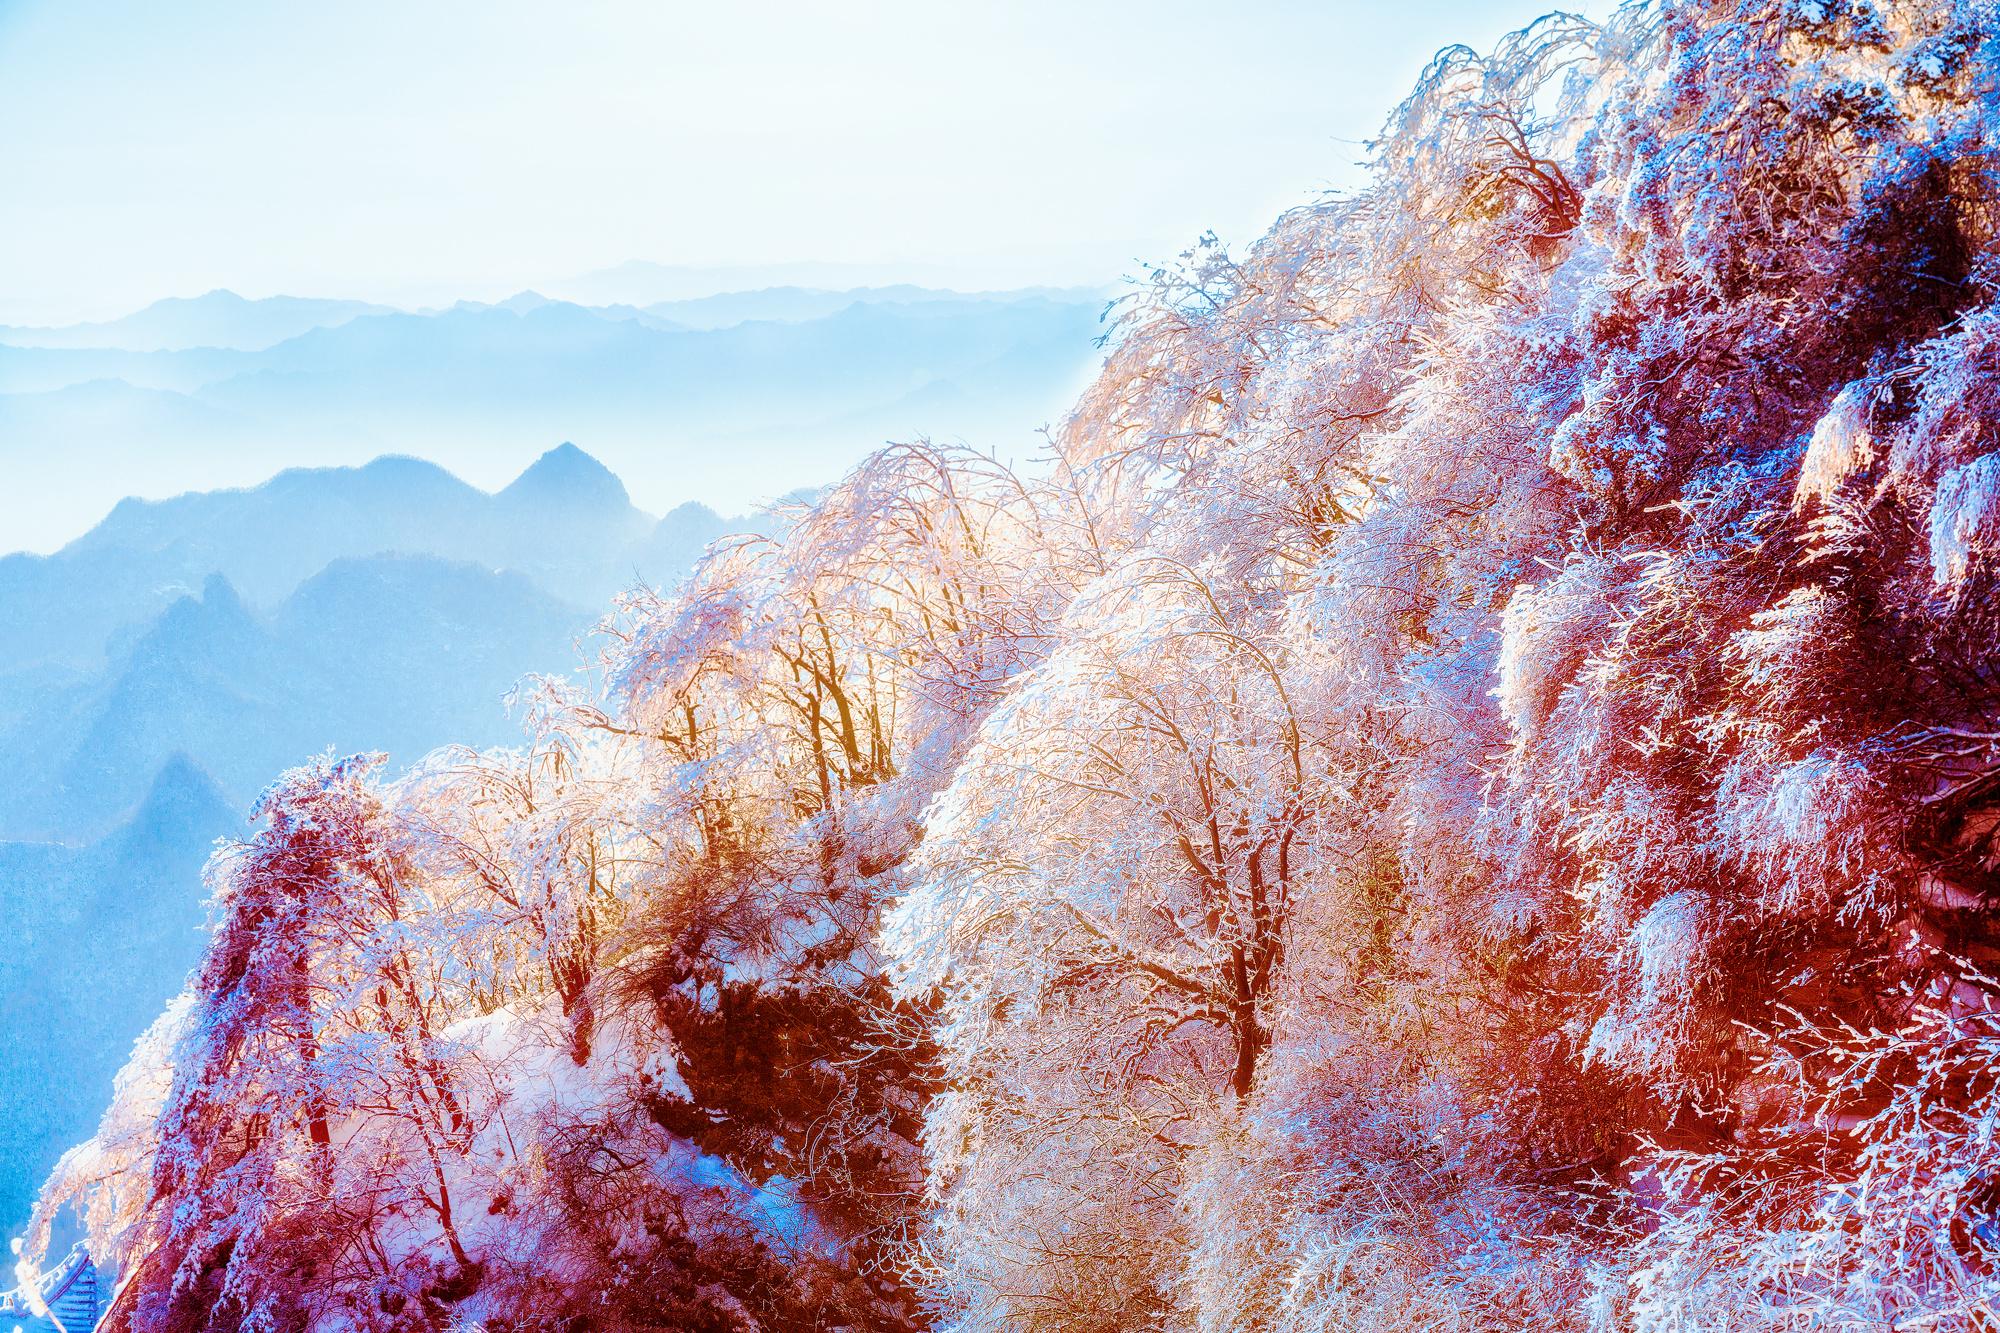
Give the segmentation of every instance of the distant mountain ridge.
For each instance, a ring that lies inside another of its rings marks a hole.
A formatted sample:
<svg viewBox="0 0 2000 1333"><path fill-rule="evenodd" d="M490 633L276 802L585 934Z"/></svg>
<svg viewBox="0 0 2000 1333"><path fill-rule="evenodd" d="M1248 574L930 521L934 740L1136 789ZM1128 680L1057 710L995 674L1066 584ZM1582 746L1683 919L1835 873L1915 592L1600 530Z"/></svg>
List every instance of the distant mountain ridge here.
<svg viewBox="0 0 2000 1333"><path fill-rule="evenodd" d="M65 348L106 348L145 352L216 348L256 351L316 327L331 327L363 315L388 313L393 307L358 301L284 296L248 299L224 288L191 298L169 297L119 319L52 327L0 326L0 343L24 347Z"/></svg>
<svg viewBox="0 0 2000 1333"><path fill-rule="evenodd" d="M329 352L351 358L360 347L383 340L370 330L401 328L393 344L399 351L423 322L463 333L492 316L540 317L533 328L545 345L549 334L573 334L601 325L664 334L713 334L755 323L798 325L827 319L861 307L900 307L913 316L943 311L1033 305L1068 307L1102 313L1109 289L1037 287L998 291L966 292L904 284L870 288L775 287L640 305L584 305L525 290L498 302L459 301L449 306L411 310L359 302L285 297L247 299L222 289L198 298L169 298L119 320L54 327L0 326L0 392L15 395L48 392L101 380L121 380L134 386L190 394L238 375L312 368ZM399 324L349 329L355 322L384 319ZM345 330L352 338L313 337ZM278 356L259 356L301 340Z"/></svg>
<svg viewBox="0 0 2000 1333"><path fill-rule="evenodd" d="M240 810L270 776L305 754L328 747L389 750L405 761L456 737L457 728L483 718L471 736L477 744L506 743L515 734L495 705L523 673L538 669L561 673L575 662L574 640L591 624L593 613L551 597L523 577L421 554L339 559L304 584L267 617L251 611L223 575L211 575L198 596L181 597L130 643L103 672L43 697L35 712L0 737L0 763L10 772L38 772L38 780L0 795L0 831L14 836L71 837L106 828L135 803L162 763L177 754L189 756L215 778L224 796Z"/></svg>
<svg viewBox="0 0 2000 1333"><path fill-rule="evenodd" d="M546 454L499 494L487 494L433 463L409 457L384 456L363 466L288 470L253 488L190 493L162 501L124 500L98 525L53 555L0 555L0 697L7 676L50 662L86 669L98 664L118 627L147 620L219 573L257 606L272 606L333 559L393 552L418 553L520 571L557 597L576 606L600 606L612 593L640 579L662 581L683 570L691 552L723 531L723 519L705 506L686 504L661 521L632 506L621 482L581 450L566 444Z"/></svg>
<svg viewBox="0 0 2000 1333"><path fill-rule="evenodd" d="M884 275L878 267L848 263L804 261L753 265L692 265L630 259L615 266L536 284L560 299L591 305L626 304L644 306L665 302L698 299L721 293L751 291L775 287L792 287L841 290L879 285ZM950 288L960 275L939 266L903 266L897 270L897 281Z"/></svg>
<svg viewBox="0 0 2000 1333"><path fill-rule="evenodd" d="M633 505L620 478L582 449L563 443L492 494L418 458L382 457L363 466L287 470L254 487L121 502L93 529L53 555L0 557L0 827L0 909L10 923L10 948L0 951L0 1206L10 1229L62 1146L84 1134L124 1053L200 956L204 862L215 839L241 831L251 803L274 775L316 751L384 751L403 764L442 744L507 745L519 737L500 700L528 672L568 673L610 593L641 579L669 583L731 524L701 504L683 504L659 520Z"/></svg>
<svg viewBox="0 0 2000 1333"><path fill-rule="evenodd" d="M0 837L77 838L109 827L169 753L187 752L239 803L277 768L329 744L390 750L405 759L465 734L485 744L510 739L493 704L527 670L564 671L575 664L574 643L613 593L638 581L671 582L730 524L704 505L686 504L659 520L633 506L620 479L584 451L568 444L549 451L500 492L491 495L420 459L385 457L359 468L292 469L257 487L119 504L101 524L54 555L0 557L0 764L38 779L0 788Z"/></svg>
<svg viewBox="0 0 2000 1333"><path fill-rule="evenodd" d="M610 596L636 582L673 583L715 538L745 525L687 497L743 490L764 498L824 480L889 436L1008 434L1027 443L1093 364L1100 294L1047 291L984 293L798 285L586 306L536 293L417 312L346 302L210 294L67 330L0 328L0 549L41 544L50 553L0 555L0 905L15 927L0 968L0 1206L18 1207L61 1146L82 1136L120 1055L198 955L202 864L216 838L239 832L254 798L277 772L318 751L385 751L398 766L445 742L506 746L519 736L499 701L528 672L567 673ZM189 476L243 481L188 492ZM535 461L494 476L493 457Z"/></svg>
<svg viewBox="0 0 2000 1333"><path fill-rule="evenodd" d="M699 497L745 507L768 495L766 477L788 478L779 489L836 473L888 439L932 435L1001 447L1031 447L1036 428L1059 417L1096 363L1104 294L1063 289L965 294L924 288L820 289L797 286L650 306L585 306L526 291L495 305L469 302L422 312L324 305L201 299L248 322L191 346L193 334L126 336L161 307L79 332L0 330L0 460L33 507L0 495L0 548L51 550L125 495L171 496L194 475L210 485L248 485L287 462L353 466L381 454L419 453L483 484L498 485L504 468L558 438L579 440L645 497ZM272 343L263 335L286 320L292 335ZM142 350L108 345L123 336Z"/></svg>
<svg viewBox="0 0 2000 1333"><path fill-rule="evenodd" d="M65 1144L90 1123L126 1050L199 959L203 943L200 871L217 837L242 830L241 812L187 755L173 754L161 765L122 825L95 842L79 846L0 841L0 907L11 924L9 946L0 957L0 1158L0 1223L16 1231L35 1188Z"/></svg>

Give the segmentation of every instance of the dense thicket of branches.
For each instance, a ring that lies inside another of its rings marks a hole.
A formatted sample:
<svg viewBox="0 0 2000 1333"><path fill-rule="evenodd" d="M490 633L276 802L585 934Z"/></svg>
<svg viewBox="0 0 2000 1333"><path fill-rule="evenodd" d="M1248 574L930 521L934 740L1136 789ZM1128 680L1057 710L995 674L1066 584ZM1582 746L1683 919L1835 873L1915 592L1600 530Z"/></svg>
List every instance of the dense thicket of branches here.
<svg viewBox="0 0 2000 1333"><path fill-rule="evenodd" d="M1205 242L1126 302L1104 372L1031 475L922 444L882 452L778 534L719 545L682 589L627 596L609 623L601 700L531 684L519 751L441 754L391 782L366 760L308 764L271 789L258 837L215 861L216 935L206 966L135 1056L100 1136L64 1160L43 1206L86 1205L99 1255L123 1267L121 1329L364 1329L1616 1329L1990 1327L2000 1284L2000 181L2000 44L1992 5L1964 0L1689 0L1595 24L1552 16L1481 54L1445 50L1385 129L1370 190L1289 213L1242 259Z"/></svg>

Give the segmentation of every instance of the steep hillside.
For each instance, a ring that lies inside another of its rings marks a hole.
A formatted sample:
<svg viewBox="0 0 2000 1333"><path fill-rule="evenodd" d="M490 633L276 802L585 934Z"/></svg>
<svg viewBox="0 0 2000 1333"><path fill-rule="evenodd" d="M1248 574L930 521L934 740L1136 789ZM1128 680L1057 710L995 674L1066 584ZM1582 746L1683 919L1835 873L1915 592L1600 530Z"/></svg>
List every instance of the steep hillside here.
<svg viewBox="0 0 2000 1333"><path fill-rule="evenodd" d="M633 507L616 477L571 445L553 450L500 495L488 495L421 461L388 457L364 468L290 471L253 490L121 505L101 526L56 557L0 560L0 639L14 654L0 692L0 828L0 847L0 900L15 921L8 975L7 1043L0 1064L0 1209L15 1225L60 1148L85 1132L123 1054L200 955L201 867L214 839L239 832L258 790L302 752L379 748L407 762L446 742L509 743L521 733L500 704L523 675L574 663L577 642L601 613L587 608L606 589L685 571L725 522L696 504L656 521ZM231 578L255 590L247 602Z"/></svg>
<svg viewBox="0 0 2000 1333"><path fill-rule="evenodd" d="M136 801L162 762L175 753L191 756L241 811L274 772L300 753L333 747L383 749L407 761L448 740L501 744L516 734L498 704L523 674L574 660L576 640L592 625L592 613L551 597L525 577L423 555L337 559L264 616L246 606L226 577L210 574L199 596L183 596L115 654L106 670L37 699L31 711L0 735L0 765L37 778L0 793L0 829L18 837L69 837L103 830Z"/></svg>
<svg viewBox="0 0 2000 1333"><path fill-rule="evenodd" d="M0 904L11 924L8 947L0 963L0 1131L0 1224L19 1232L36 1187L68 1143L88 1132L134 1039L177 992L200 959L204 943L201 870L217 839L241 833L243 817L195 765L177 754L160 765L143 797L115 832L82 848L0 842Z"/></svg>
<svg viewBox="0 0 2000 1333"><path fill-rule="evenodd" d="M94 1254L126 1274L112 1330L372 1329L1539 1330L1988 1329L2000 1300L2000 861L2000 15L1955 0L1694 0L1627 7L1609 26L1553 15L1484 54L1447 48L1384 128L1369 189L1289 212L1244 256L1204 241L1126 306L1108 362L1033 473L927 443L879 451L782 533L719 543L677 589L620 597L595 692L548 680L529 693L524 747L443 752L400 774L372 755L309 760L266 789L255 831L210 868L216 920L202 966L133 1057L99 1131L50 1177L28 1258L65 1207L86 1211Z"/></svg>
<svg viewBox="0 0 2000 1333"><path fill-rule="evenodd" d="M572 445L552 450L502 492L491 496L420 460L386 457L359 469L291 470L256 488L123 503L93 531L52 557L0 557L0 761L35 779L0 788L0 838L95 838L114 825L170 753L190 754L240 807L290 758L333 745L386 750L408 760L447 740L500 744L517 733L494 706L524 673L566 667L612 589L676 579L732 522L692 503L656 520L633 507L617 477Z"/></svg>

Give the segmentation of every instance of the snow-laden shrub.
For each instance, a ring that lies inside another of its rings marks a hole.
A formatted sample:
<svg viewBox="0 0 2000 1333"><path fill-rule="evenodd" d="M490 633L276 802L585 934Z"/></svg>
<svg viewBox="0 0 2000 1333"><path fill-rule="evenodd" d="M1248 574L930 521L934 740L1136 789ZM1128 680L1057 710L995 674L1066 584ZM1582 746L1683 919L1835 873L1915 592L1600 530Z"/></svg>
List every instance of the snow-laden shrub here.
<svg viewBox="0 0 2000 1333"><path fill-rule="evenodd" d="M1731 860L1745 871L1752 885L1751 900L1758 914L1773 917L1823 912L1842 903L1860 905L1879 887L1873 876L1881 870L1874 818L1878 784L1866 766L1838 753L1816 752L1795 761L1773 765L1763 755L1726 769L1718 786L1719 832L1727 839Z"/></svg>
<svg viewBox="0 0 2000 1333"><path fill-rule="evenodd" d="M1538 585L1517 587L1501 615L1502 635L1496 666L1498 707L1522 745L1531 743L1555 710L1559 696L1576 682L1612 614L1609 591L1615 575L1609 560L1596 553L1577 553L1568 558L1553 577Z"/></svg>
<svg viewBox="0 0 2000 1333"><path fill-rule="evenodd" d="M1653 905L1630 931L1613 963L1610 1010L1594 1024L1584 1048L1584 1063L1601 1062L1642 1078L1671 1077L1695 1035L1689 1030L1706 1010L1714 965L1711 957L1716 929L1711 908L1690 890L1668 895Z"/></svg>
<svg viewBox="0 0 2000 1333"><path fill-rule="evenodd" d="M1848 478L1868 467L1875 460L1877 447L1869 419L1875 386L1858 382L1844 388L1812 428L1795 493L1794 505L1802 508L1809 499L1823 501L1834 495Z"/></svg>
<svg viewBox="0 0 2000 1333"><path fill-rule="evenodd" d="M1929 520L1929 552L1933 580L1942 590L1956 590L1966 582L1975 568L1990 561L2000 548L2000 454L1989 454L1951 469L1940 478L1931 505Z"/></svg>
<svg viewBox="0 0 2000 1333"><path fill-rule="evenodd" d="M962 451L892 447L772 535L718 548L682 589L627 597L607 626L606 697L535 685L520 753L443 753L397 784L357 763L308 765L275 788L274 820L220 872L218 920L154 1139L104 1145L94 1194L135 1268L119 1329L433 1328L459 1316L519 1327L1170 1330L1972 1328L1992 1319L1993 964L2000 956L2000 622L1986 590L2000 393L1992 95L2000 54L1993 7L1974 0L1666 0L1598 24L1552 15L1480 53L1443 51L1387 126L1369 189L1295 210L1240 258L1208 237L1124 304L1105 368L1032 475ZM521 1076L535 1070L591 1094L523 1129ZM474 1035L534 1014L534 1049L500 1056ZM126 1092L166 1079L155 1050Z"/></svg>

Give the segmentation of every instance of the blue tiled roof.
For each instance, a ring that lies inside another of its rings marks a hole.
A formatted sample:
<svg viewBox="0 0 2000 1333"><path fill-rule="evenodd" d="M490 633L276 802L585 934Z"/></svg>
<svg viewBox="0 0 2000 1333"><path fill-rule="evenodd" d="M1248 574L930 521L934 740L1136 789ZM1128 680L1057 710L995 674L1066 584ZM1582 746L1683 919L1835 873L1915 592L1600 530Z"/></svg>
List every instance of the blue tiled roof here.
<svg viewBox="0 0 2000 1333"><path fill-rule="evenodd" d="M54 1333L58 1328L67 1333L86 1333L94 1327L102 1310L97 1271L83 1244L76 1245L56 1267L41 1275L38 1285L43 1302L54 1316L54 1321L33 1314L23 1293L18 1289L0 1293L0 1333Z"/></svg>

